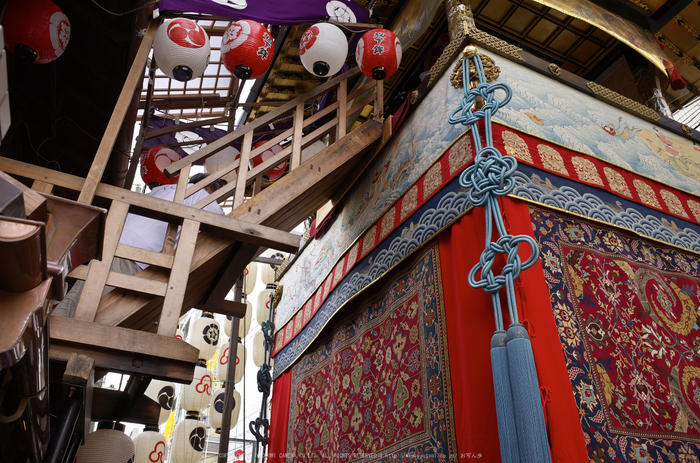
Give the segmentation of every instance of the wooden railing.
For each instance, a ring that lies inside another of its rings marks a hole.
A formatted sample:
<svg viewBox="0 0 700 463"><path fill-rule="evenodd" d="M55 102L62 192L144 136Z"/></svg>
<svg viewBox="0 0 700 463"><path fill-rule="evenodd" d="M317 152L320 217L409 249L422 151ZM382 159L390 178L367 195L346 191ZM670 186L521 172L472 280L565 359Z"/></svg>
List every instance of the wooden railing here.
<svg viewBox="0 0 700 463"><path fill-rule="evenodd" d="M275 110L224 136L166 168L166 175L173 176L180 173L180 178L187 178L191 165L201 162L230 145L241 143L240 158L183 191L184 185L179 185L178 196L184 198L189 196L217 180L224 177L229 183L204 200L197 203L195 207L202 207L215 200L220 203L228 199L233 201L231 206L235 209L244 203L247 187L254 186L250 191L252 196L259 192L264 174L285 162L289 163L289 172L296 169L302 164L302 151L308 145L330 134L331 144L340 140L347 134L347 121L352 119L369 104L373 105L373 118L383 122L383 81L373 81L348 94L347 91L348 81L360 73L359 68L355 67L349 71L332 79L311 91L281 106ZM279 133L259 147L252 148L256 130L265 129L273 122L290 119L294 122L290 128ZM291 139L291 143L278 153L254 168L239 168L248 165L250 160L281 142ZM335 98L324 108L314 113L304 110L308 105L320 96L335 93ZM330 120L317 127L315 124L331 116Z"/></svg>

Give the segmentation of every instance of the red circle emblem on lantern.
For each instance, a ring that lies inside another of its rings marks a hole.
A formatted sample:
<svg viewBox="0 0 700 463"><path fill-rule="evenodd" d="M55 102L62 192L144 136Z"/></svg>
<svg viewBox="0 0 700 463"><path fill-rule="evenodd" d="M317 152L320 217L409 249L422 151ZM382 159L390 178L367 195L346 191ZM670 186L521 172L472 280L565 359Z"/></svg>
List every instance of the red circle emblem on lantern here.
<svg viewBox="0 0 700 463"><path fill-rule="evenodd" d="M180 46L190 48L202 48L206 43L206 35L203 29L198 24L191 20L182 18L172 20L168 25L167 30L168 37L175 43Z"/></svg>
<svg viewBox="0 0 700 463"><path fill-rule="evenodd" d="M175 162L181 159L180 154L169 148L161 146L157 146L150 149L144 154L141 160L141 176L145 184L149 185L153 183L158 183L162 185L177 183L178 175L172 178L168 178L163 172L166 167Z"/></svg>
<svg viewBox="0 0 700 463"><path fill-rule="evenodd" d="M271 65L274 51L274 46L272 38L268 30L258 22L250 20L239 20L231 24L225 32L222 39L221 52L224 66L237 77L245 79L261 77Z"/></svg>
<svg viewBox="0 0 700 463"><path fill-rule="evenodd" d="M51 62L58 58L65 50L69 42L71 29L69 20L61 9L54 3L49 0L11 0L4 8L1 22L4 29L4 37L8 49L20 59L37 64L43 64Z"/></svg>
<svg viewBox="0 0 700 463"><path fill-rule="evenodd" d="M389 78L395 73L400 64L402 56L402 51L399 39L390 31L386 29L377 29L366 32L358 42L356 49L356 60L360 69L365 76L378 80Z"/></svg>
<svg viewBox="0 0 700 463"><path fill-rule="evenodd" d="M251 162L254 168L256 167L277 154L283 150L282 146L275 145L252 159ZM276 166L273 170L268 171L266 175L270 181L274 181L280 178L284 173L287 165L286 161ZM253 148L257 148L268 142L266 140L262 140L254 144Z"/></svg>
<svg viewBox="0 0 700 463"><path fill-rule="evenodd" d="M318 35L319 35L320 31L318 27L314 25L310 27L305 31L300 40L299 51L300 55L304 55L307 49L311 48L315 42Z"/></svg>

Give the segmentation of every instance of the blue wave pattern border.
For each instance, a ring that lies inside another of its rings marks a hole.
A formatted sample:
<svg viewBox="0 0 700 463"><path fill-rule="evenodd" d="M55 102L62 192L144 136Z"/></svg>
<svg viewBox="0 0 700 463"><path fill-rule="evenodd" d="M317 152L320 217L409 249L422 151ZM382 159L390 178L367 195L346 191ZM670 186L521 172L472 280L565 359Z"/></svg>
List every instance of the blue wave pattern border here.
<svg viewBox="0 0 700 463"><path fill-rule="evenodd" d="M616 226L630 230L641 235L696 252L700 252L700 233L695 229L689 227L679 228L676 223L691 224L657 212L658 216L641 212L645 207L615 198L614 207L596 194L588 192L581 193L576 189L567 185L560 185L553 190L548 192L541 186L533 183L524 172L517 172L513 175L517 183L513 194L519 197L604 222ZM539 175L548 175L541 171L537 171ZM582 185L580 189L587 189ZM628 206L634 204L636 208ZM552 175L546 178L553 179Z"/></svg>

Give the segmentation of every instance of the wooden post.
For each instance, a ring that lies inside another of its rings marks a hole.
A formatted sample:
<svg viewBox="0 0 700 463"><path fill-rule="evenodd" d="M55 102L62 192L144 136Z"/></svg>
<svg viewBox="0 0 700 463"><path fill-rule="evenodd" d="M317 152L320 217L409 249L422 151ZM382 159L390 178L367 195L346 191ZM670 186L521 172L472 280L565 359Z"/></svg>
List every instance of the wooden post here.
<svg viewBox="0 0 700 463"><path fill-rule="evenodd" d="M96 153L94 160L77 202L91 204L94 197L95 192L108 162L115 142L135 91L143 78L146 61L152 45L158 25L156 21L151 21L141 43L109 122Z"/></svg>
<svg viewBox="0 0 700 463"><path fill-rule="evenodd" d="M125 181L124 188L130 190L133 184L137 168L139 164L145 138L150 122L150 108L152 100L154 86L156 63L154 57L151 61L149 68L149 81L148 85L144 112L142 116L140 129L136 144L130 160L130 162Z"/></svg>
<svg viewBox="0 0 700 463"><path fill-rule="evenodd" d="M337 99L339 104L338 111L338 125L336 133L336 140L340 139L346 135L347 125L347 80L342 80L339 85Z"/></svg>
<svg viewBox="0 0 700 463"><path fill-rule="evenodd" d="M224 406L219 446L218 463L227 463L228 459L229 436L231 427L231 412L233 408L233 397L235 373L235 362L229 361L229 365L225 385ZM231 339L229 352L237 352L238 335L240 319L234 316L231 321ZM243 276L241 275L234 288L234 296L233 298L235 302L240 302L242 294ZM228 354L230 359L232 354Z"/></svg>
<svg viewBox="0 0 700 463"><path fill-rule="evenodd" d="M301 158L303 130L304 106L304 101L302 101L296 106L294 120L294 131L292 145L292 150L290 162L290 172L299 167Z"/></svg>
<svg viewBox="0 0 700 463"><path fill-rule="evenodd" d="M383 84L383 80L376 80L376 92L374 104L374 119L382 123L384 119L383 110L383 92L384 88Z"/></svg>
<svg viewBox="0 0 700 463"><path fill-rule="evenodd" d="M243 204L245 195L246 183L248 176L248 169L254 131L249 131L244 135L241 152L239 170L234 197L233 209Z"/></svg>
<svg viewBox="0 0 700 463"><path fill-rule="evenodd" d="M185 195L189 179L189 174L191 166L187 164L180 172L178 180L177 187L173 202L180 204L184 203ZM177 232L178 226L173 224L169 224L167 229L162 251L163 254L172 255L174 254L175 247L177 239Z"/></svg>
<svg viewBox="0 0 700 463"><path fill-rule="evenodd" d="M184 219L178 246L176 250L175 257L168 284L167 290L159 323L157 333L162 335L171 336L175 335L181 311L186 289L198 234L199 230L199 222L188 219Z"/></svg>

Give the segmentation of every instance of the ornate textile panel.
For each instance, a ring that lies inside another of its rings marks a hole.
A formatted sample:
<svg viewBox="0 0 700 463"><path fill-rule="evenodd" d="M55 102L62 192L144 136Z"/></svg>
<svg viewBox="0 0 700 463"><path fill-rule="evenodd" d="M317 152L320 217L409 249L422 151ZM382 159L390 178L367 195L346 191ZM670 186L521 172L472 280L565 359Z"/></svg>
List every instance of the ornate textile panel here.
<svg viewBox="0 0 700 463"><path fill-rule="evenodd" d="M408 265L405 271L392 279L372 297L358 303L355 317L336 328L330 341L304 356L291 370L290 414L287 447L287 452L295 455L287 461L353 461L363 457L365 461L379 461L409 455L422 461L446 461L456 453L449 368L437 245L432 244Z"/></svg>
<svg viewBox="0 0 700 463"><path fill-rule="evenodd" d="M578 405L582 429L591 461L670 462L697 462L700 452L700 331L697 321L699 304L700 259L696 256L631 238L613 229L597 227L582 221L532 208L531 212L534 234L541 248L543 269L575 399Z"/></svg>

